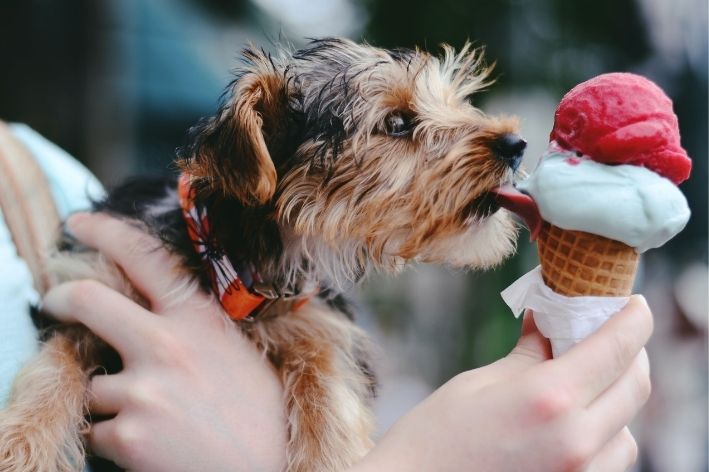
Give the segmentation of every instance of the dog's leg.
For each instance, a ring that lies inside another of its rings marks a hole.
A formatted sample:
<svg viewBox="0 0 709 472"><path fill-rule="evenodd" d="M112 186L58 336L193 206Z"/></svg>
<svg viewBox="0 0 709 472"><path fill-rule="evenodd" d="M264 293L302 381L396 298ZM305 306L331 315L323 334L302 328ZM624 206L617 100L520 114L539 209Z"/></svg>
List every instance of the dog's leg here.
<svg viewBox="0 0 709 472"><path fill-rule="evenodd" d="M14 382L8 406L0 412L0 472L71 472L83 470L84 462L84 448L81 437L88 427L86 419L87 386L89 377L87 359L79 357L89 353L96 344L95 338L85 328L73 327L67 332L56 332L43 345L39 353L26 364Z"/></svg>
<svg viewBox="0 0 709 472"><path fill-rule="evenodd" d="M366 351L364 333L339 313L334 313L316 301L298 311L279 317L272 322L256 323L256 341L262 344L270 351L284 382L286 410L289 429L288 460L288 472L330 472L344 470L367 453L372 444L370 436L373 429L373 421L369 406L374 380L361 360Z"/></svg>

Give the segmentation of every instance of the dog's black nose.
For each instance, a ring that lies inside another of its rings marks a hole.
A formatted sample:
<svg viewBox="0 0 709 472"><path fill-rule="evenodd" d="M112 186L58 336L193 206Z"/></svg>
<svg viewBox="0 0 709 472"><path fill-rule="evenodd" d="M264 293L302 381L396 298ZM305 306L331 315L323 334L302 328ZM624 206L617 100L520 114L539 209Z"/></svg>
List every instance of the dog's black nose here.
<svg viewBox="0 0 709 472"><path fill-rule="evenodd" d="M493 150L497 155L501 159L511 167L516 170L520 162L527 144L527 142L518 135L511 133L506 133L496 140L493 145Z"/></svg>

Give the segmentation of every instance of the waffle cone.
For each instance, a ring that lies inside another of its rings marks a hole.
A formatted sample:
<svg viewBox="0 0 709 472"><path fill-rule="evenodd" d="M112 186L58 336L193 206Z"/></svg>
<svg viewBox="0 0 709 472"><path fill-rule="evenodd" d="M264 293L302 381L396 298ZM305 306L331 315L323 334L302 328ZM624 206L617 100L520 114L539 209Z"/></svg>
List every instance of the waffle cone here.
<svg viewBox="0 0 709 472"><path fill-rule="evenodd" d="M567 296L630 296L638 266L639 256L635 249L621 242L590 233L562 229L545 222L539 234L537 244L544 282L555 292Z"/></svg>

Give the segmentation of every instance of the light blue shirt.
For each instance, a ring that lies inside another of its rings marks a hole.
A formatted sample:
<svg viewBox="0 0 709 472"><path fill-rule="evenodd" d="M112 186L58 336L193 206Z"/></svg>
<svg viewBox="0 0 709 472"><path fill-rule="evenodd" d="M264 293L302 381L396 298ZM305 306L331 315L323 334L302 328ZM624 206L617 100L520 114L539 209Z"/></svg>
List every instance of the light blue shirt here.
<svg viewBox="0 0 709 472"><path fill-rule="evenodd" d="M5 404L14 378L25 361L38 350L37 333L29 315L30 304L38 302L38 295L33 287L31 274L26 264L18 257L0 208L0 408ZM73 212L90 208L92 199L100 198L103 194L103 188L96 178L83 166L63 150L43 137L28 126L21 124L10 124L11 129L16 137L30 150L46 177L62 220Z"/></svg>

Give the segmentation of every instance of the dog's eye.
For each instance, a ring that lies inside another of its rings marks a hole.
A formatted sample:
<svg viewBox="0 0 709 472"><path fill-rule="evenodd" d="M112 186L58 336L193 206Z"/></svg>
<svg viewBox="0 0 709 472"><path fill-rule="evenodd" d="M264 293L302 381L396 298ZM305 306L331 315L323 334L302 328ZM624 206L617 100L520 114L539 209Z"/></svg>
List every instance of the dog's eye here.
<svg viewBox="0 0 709 472"><path fill-rule="evenodd" d="M411 132L413 124L413 121L411 117L403 112L399 111L394 111L387 116L384 123L386 135L395 136L403 136Z"/></svg>

